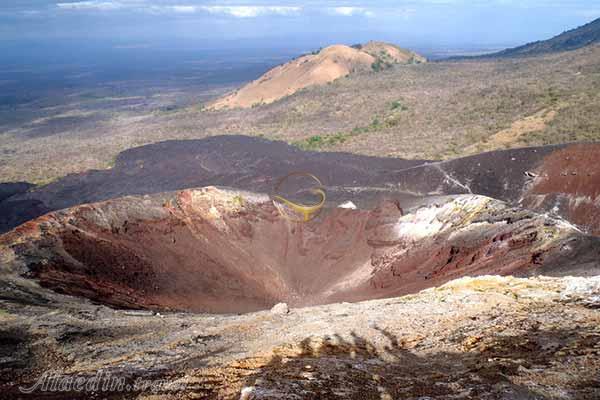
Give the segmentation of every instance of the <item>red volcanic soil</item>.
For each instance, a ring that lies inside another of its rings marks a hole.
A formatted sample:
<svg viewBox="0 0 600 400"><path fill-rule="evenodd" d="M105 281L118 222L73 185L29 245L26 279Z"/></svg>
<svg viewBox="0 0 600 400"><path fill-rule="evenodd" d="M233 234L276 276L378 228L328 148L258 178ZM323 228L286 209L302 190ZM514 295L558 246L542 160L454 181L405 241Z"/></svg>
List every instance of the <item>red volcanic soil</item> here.
<svg viewBox="0 0 600 400"><path fill-rule="evenodd" d="M542 177L535 185L532 190L533 193L543 194L550 193L570 193L579 196L587 196L594 199L600 195L600 150L598 145L588 144L577 144L557 151L549 155L544 158L541 165L538 170Z"/></svg>
<svg viewBox="0 0 600 400"><path fill-rule="evenodd" d="M226 313L260 310L282 301L296 307L335 302L390 297L418 291L465 275L502 274L528 275L542 272L547 273L573 265L588 265L591 270L598 270L598 243L590 243L566 224L522 210L514 209L492 199L471 195L431 199L423 206L403 216L397 203L390 201L372 210L328 209L309 223L294 223L280 216L266 196L207 188L157 196L127 197L56 212L27 223L0 237L0 256L10 254L16 269L57 292L86 297L96 301L120 307Z"/></svg>
<svg viewBox="0 0 600 400"><path fill-rule="evenodd" d="M581 144L570 146L552 153L545 157L535 172L539 175L535 180L524 197L524 205L530 207L539 207L544 206L564 215L572 222L584 228L590 233L600 236L600 145L594 144Z"/></svg>

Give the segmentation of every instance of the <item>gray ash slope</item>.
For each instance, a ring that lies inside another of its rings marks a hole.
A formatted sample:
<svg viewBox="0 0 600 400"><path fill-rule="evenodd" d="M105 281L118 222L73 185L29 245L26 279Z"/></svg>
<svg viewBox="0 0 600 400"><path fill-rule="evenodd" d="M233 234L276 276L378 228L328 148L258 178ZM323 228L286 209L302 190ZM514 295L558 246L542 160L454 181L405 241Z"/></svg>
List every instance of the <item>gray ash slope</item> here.
<svg viewBox="0 0 600 400"><path fill-rule="evenodd" d="M273 142L262 139L243 136L220 136L197 140L168 141L126 150L117 157L114 167L108 170L94 170L79 174L72 174L52 183L9 198L0 203L0 232L9 230L19 224L50 211L128 195L142 195L210 185L225 186L262 192L269 192L278 178L292 171L309 171L320 177L327 186L339 186L360 187L380 186L385 174L423 164L425 161L372 157L340 153L305 152L281 142Z"/></svg>
<svg viewBox="0 0 600 400"><path fill-rule="evenodd" d="M34 187L35 185L25 182L9 182L5 183L0 183L0 202L5 200L14 195L23 193L30 189Z"/></svg>
<svg viewBox="0 0 600 400"><path fill-rule="evenodd" d="M199 140L168 141L126 150L119 155L113 168L69 175L53 183L11 196L0 203L0 232L10 230L19 224L53 210L130 195L143 195L213 185L269 193L278 178L294 171L307 171L319 176L328 189L331 204L349 200L362 207L371 207L385 197L392 197L409 206L414 200L433 195L473 193L483 195L518 204L540 174L551 180L559 178L538 170L548 156L567 151L565 170L569 170L569 159L582 159L578 152L584 151L591 163L596 156L600 160L600 145L560 145L498 151L442 162L371 157L341 153L309 152L300 150L283 142L274 142L246 136L217 136ZM570 200L576 199L582 185L595 185L598 174L595 165L587 165L594 173L588 180L572 186L582 176L567 176L566 189L557 188L558 193ZM592 232L599 225L597 208L592 197L590 210L586 210L586 220L592 212ZM537 208L532 200L533 209L547 211L554 208L553 204L546 203ZM559 207L558 214L570 220L570 211Z"/></svg>

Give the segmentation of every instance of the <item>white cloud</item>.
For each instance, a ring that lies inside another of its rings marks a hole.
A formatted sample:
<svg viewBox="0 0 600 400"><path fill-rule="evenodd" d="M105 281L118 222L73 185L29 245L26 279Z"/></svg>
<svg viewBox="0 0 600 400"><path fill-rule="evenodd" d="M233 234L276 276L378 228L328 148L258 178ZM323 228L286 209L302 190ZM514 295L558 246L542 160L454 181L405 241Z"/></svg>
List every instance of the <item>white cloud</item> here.
<svg viewBox="0 0 600 400"><path fill-rule="evenodd" d="M128 9L136 11L148 12L154 14L174 13L185 14L190 14L198 12L207 12L213 14L219 14L231 16L238 18L249 18L267 15L291 15L299 13L303 8L295 6L263 5L240 5L236 6L222 5L213 5L207 6L187 4L169 4L159 0L85 0L87 1L69 2L65 2L57 3L56 6L61 9L72 10L100 10L104 11L109 10Z"/></svg>
<svg viewBox="0 0 600 400"><path fill-rule="evenodd" d="M127 10L133 12L143 12L156 15L171 14L187 14L206 13L237 18L252 18L271 15L287 16L298 15L305 12L347 17L357 16L368 17L383 17L387 15L397 15L406 16L407 10L385 7L346 6L324 7L308 1L302 6L262 3L258 0L254 3L239 5L229 5L225 2L208 5L198 4L201 0L83 0L68 2L64 1L56 4L59 9L67 10L94 11ZM429 1L455 1L453 0L425 0Z"/></svg>
<svg viewBox="0 0 600 400"><path fill-rule="evenodd" d="M197 11L197 7L188 5L176 5L171 7L172 10L177 13L193 13Z"/></svg>
<svg viewBox="0 0 600 400"><path fill-rule="evenodd" d="M292 15L301 11L301 7L289 6L201 6L200 8L210 13L217 14L224 14L239 18L248 18L257 17L263 15Z"/></svg>
<svg viewBox="0 0 600 400"><path fill-rule="evenodd" d="M124 6L120 2L110 1L97 1L94 0L90 1L84 1L64 3L57 3L56 6L62 9L79 10L83 10L87 9L92 10L113 10L122 8Z"/></svg>
<svg viewBox="0 0 600 400"><path fill-rule="evenodd" d="M374 15L373 12L363 7L356 7L343 6L339 7L334 7L329 10L334 14L342 16L354 16L358 15L369 16L369 17Z"/></svg>
<svg viewBox="0 0 600 400"><path fill-rule="evenodd" d="M191 14L206 13L237 18L253 18L263 16L288 16L299 15L304 12L309 14L313 13L345 17L372 17L385 18L386 16L407 17L415 11L413 9L379 6L362 6L358 5L352 6L323 6L307 1L302 6L262 3L258 0L254 3L247 3L243 5L228 5L224 0L220 3L207 5L199 4L200 0L84 0L80 1L63 1L55 4L59 9L75 11L124 11L148 13L156 15L181 14ZM428 1L456 1L454 0L424 0Z"/></svg>

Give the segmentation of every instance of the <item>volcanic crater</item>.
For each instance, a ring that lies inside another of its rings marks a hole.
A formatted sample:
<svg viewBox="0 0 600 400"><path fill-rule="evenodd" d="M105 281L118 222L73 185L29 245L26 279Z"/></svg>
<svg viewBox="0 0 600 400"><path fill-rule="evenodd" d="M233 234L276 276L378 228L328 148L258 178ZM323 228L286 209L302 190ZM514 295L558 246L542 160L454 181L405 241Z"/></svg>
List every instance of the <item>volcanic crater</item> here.
<svg viewBox="0 0 600 400"><path fill-rule="evenodd" d="M0 251L11 254L13 269L23 276L36 279L41 285L59 293L83 297L116 307L216 313L245 313L269 308L281 301L295 307L393 297L432 287L460 277L487 274L516 275L551 274L571 264L581 266L591 273L598 268L595 238L585 236L567 222L517 208L485 196L465 195L431 197L405 211L395 199L382 200L374 209L342 209L330 205L316 218L306 223L297 223L281 216L267 195L224 188L207 187L153 195L129 196L57 211L28 222L0 238Z"/></svg>

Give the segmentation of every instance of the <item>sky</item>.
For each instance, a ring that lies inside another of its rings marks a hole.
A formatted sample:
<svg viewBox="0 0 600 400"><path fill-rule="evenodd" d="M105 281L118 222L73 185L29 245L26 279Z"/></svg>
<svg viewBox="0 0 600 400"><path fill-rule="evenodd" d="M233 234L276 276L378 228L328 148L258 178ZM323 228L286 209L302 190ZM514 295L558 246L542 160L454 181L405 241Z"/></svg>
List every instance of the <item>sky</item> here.
<svg viewBox="0 0 600 400"><path fill-rule="evenodd" d="M390 0L372 1L221 0L0 0L0 43L27 41L105 41L121 47L150 46L154 43L182 43L193 42L216 47L225 43L230 46L320 46L336 42L351 44L372 39L387 40L408 47L481 46L512 46L547 38L600 17L600 0Z"/></svg>

